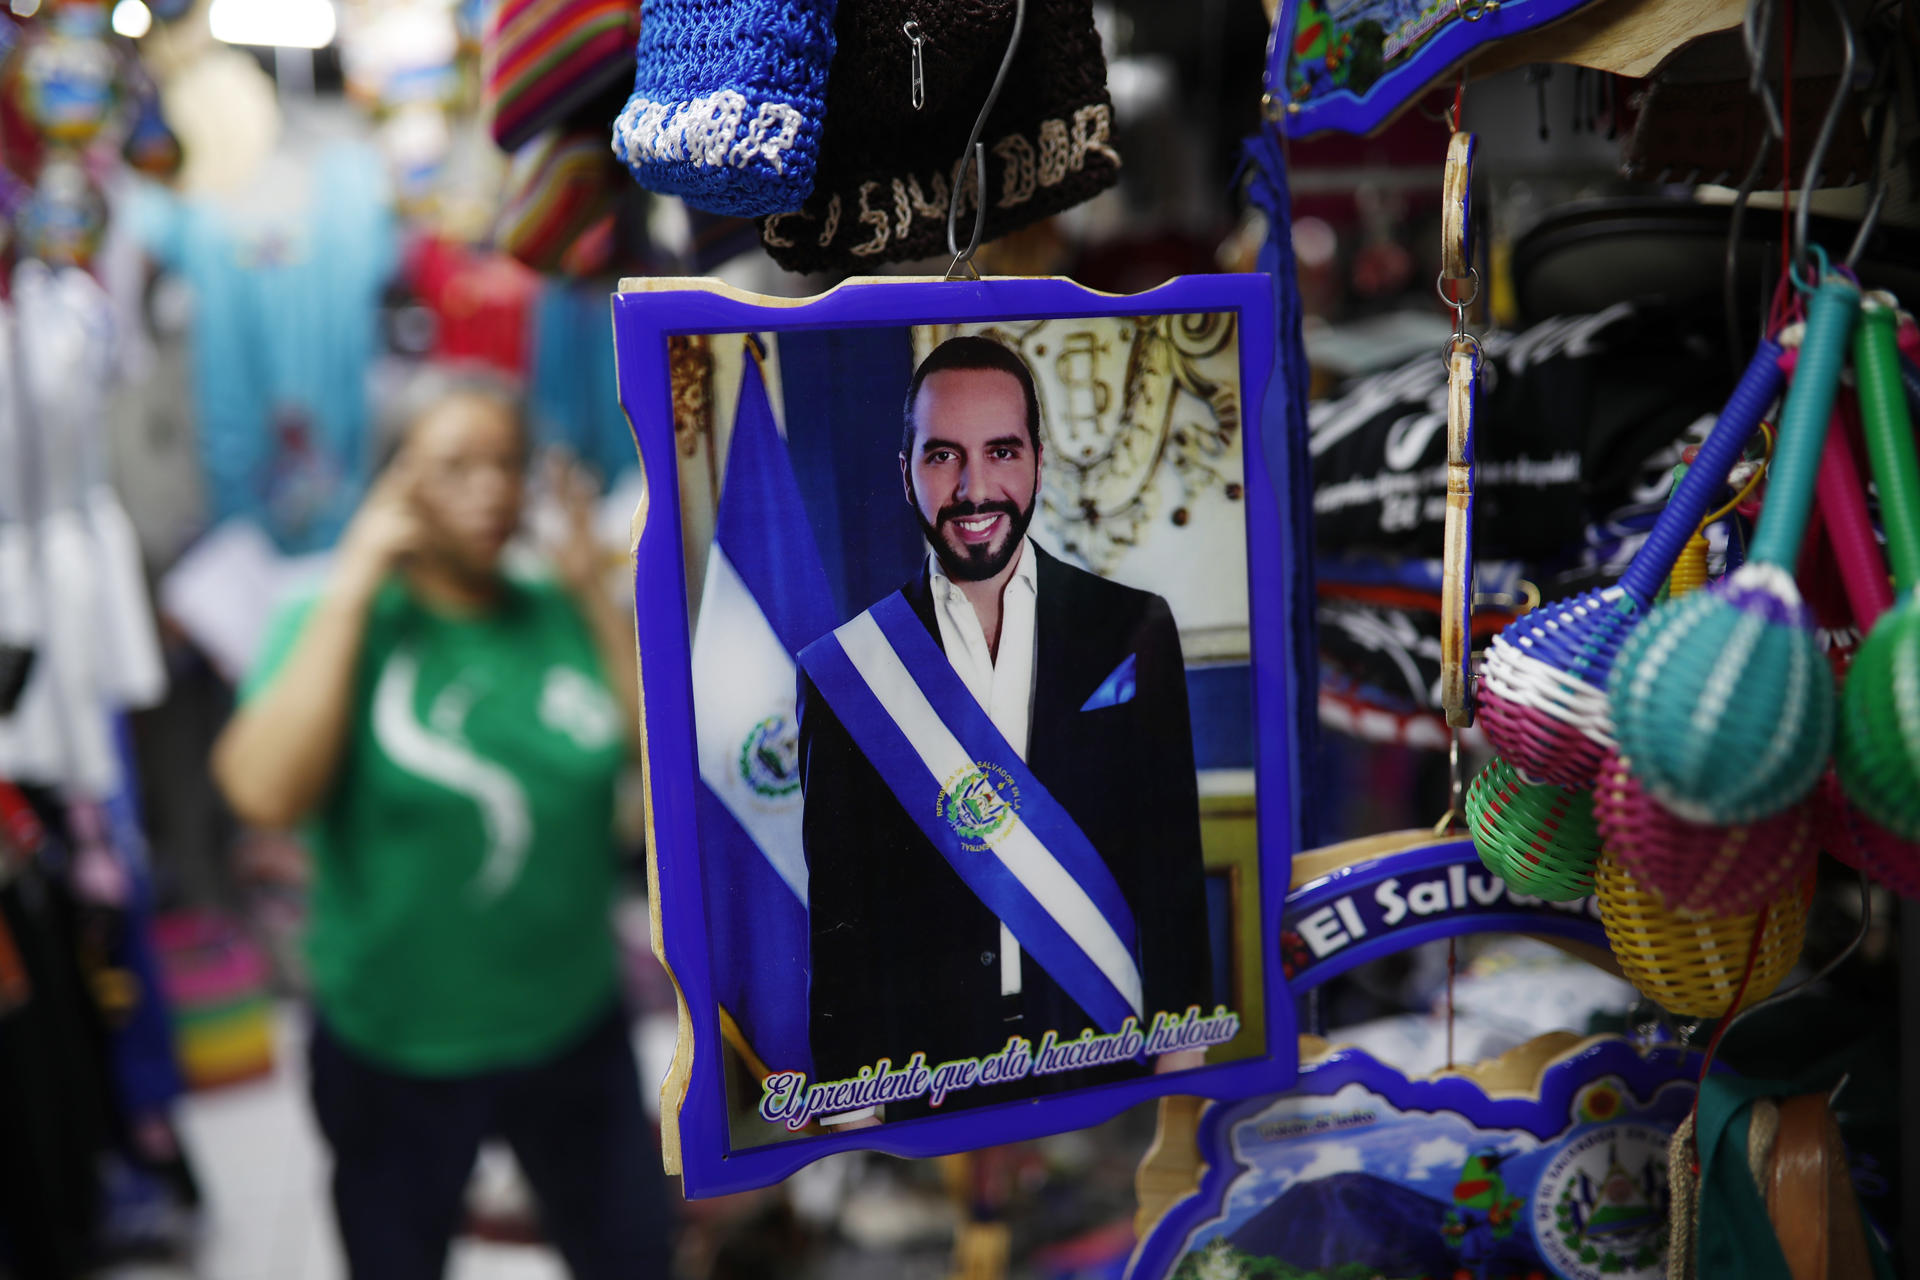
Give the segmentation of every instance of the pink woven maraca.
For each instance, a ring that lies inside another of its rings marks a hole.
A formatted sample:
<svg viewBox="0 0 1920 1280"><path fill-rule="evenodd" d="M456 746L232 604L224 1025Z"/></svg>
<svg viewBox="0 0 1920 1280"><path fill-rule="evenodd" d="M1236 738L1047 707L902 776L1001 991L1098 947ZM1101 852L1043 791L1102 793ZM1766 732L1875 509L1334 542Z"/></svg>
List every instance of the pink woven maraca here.
<svg viewBox="0 0 1920 1280"><path fill-rule="evenodd" d="M1571 788L1588 787L1614 743L1607 690L1610 673L1627 634L1647 614L1653 598L1784 384L1781 345L1763 340L1690 468L1618 585L1550 604L1516 620L1494 638L1480 676L1480 719L1489 740L1504 759L1533 778Z"/></svg>

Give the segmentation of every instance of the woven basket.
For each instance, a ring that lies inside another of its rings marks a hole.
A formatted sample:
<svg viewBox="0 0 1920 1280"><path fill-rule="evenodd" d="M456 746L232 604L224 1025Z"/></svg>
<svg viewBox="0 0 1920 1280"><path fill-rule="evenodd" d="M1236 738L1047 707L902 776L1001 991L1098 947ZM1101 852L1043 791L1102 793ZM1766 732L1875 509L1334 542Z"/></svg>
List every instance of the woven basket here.
<svg viewBox="0 0 1920 1280"><path fill-rule="evenodd" d="M1482 863L1516 891L1554 902L1574 901L1593 892L1592 868L1600 850L1591 794L1528 779L1497 756L1470 784L1465 798L1466 824Z"/></svg>
<svg viewBox="0 0 1920 1280"><path fill-rule="evenodd" d="M1625 976L1642 994L1677 1017L1716 1018L1731 1011L1757 929L1761 938L1741 1004L1742 1008L1770 994L1786 976L1801 953L1806 923L1806 900L1800 884L1791 885L1767 906L1764 922L1758 914L1684 919L1664 908L1655 894L1622 867L1618 859L1604 852L1595 870L1596 897L1608 940Z"/></svg>
<svg viewBox="0 0 1920 1280"><path fill-rule="evenodd" d="M1595 817L1604 845L1632 875L1678 916L1735 915L1756 911L1788 885L1797 883L1819 854L1819 809L1812 798L1755 823L1726 826L1694 823L1678 817L1646 793L1625 759L1614 753L1604 762L1594 790Z"/></svg>

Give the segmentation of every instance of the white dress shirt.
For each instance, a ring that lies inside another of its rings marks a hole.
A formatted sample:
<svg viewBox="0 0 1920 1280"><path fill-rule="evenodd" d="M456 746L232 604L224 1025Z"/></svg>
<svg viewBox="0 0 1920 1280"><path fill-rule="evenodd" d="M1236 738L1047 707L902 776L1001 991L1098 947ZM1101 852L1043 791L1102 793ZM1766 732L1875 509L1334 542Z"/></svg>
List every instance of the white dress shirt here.
<svg viewBox="0 0 1920 1280"><path fill-rule="evenodd" d="M959 585L948 576L936 554L929 552L930 584L941 641L948 661L994 725L1024 762L1027 753L1035 677L1037 558L1028 539L1022 538L1013 574L1004 587L997 661L989 646L977 613ZM1003 922L1000 937L1002 995L1018 995L1022 990L1021 948L1011 931Z"/></svg>

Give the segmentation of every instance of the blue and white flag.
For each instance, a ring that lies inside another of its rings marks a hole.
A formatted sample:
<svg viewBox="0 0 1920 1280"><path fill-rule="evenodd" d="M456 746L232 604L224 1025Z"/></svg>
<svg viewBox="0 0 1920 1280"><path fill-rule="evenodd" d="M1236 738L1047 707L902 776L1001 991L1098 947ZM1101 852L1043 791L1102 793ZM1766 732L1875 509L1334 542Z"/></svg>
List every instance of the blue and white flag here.
<svg viewBox="0 0 1920 1280"><path fill-rule="evenodd" d="M776 427L757 361L749 357L745 366L693 641L692 670L700 786L699 818L716 997L751 1055L769 1070L809 1071L807 871L803 852L795 654L839 621L786 446Z"/></svg>

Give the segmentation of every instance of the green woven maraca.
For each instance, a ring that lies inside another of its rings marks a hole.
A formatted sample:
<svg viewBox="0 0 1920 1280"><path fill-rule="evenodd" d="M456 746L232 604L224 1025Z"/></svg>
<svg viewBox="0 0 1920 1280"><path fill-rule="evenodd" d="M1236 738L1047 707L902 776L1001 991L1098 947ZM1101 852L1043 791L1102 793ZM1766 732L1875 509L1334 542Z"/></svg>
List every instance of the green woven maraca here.
<svg viewBox="0 0 1920 1280"><path fill-rule="evenodd" d="M1896 338L1897 306L1889 295L1876 293L1868 298L1854 342L1854 365L1873 474L1878 488L1886 540L1899 598L1874 626L1853 659L1842 699L1834 763L1848 796L1874 822L1906 840L1920 839L1920 592L1920 476L1911 418L1899 376Z"/></svg>
<svg viewBox="0 0 1920 1280"><path fill-rule="evenodd" d="M1821 776L1830 753L1835 717L1833 678L1811 632L1812 620L1792 576L1809 514L1826 431L1860 298L1859 288L1844 275L1827 272L1811 301L1795 374L1788 389L1762 513L1748 562L1713 588L1661 606L1630 634L1610 680L1609 697L1620 754L1629 759L1645 790L1678 816L1700 823L1749 823L1781 811L1806 794Z"/></svg>
<svg viewBox="0 0 1920 1280"><path fill-rule="evenodd" d="M1516 891L1554 902L1574 901L1593 892L1594 866L1602 847L1595 822L1593 793L1589 790L1574 790L1530 779L1496 755L1468 787L1464 802L1467 828L1482 862Z"/></svg>

